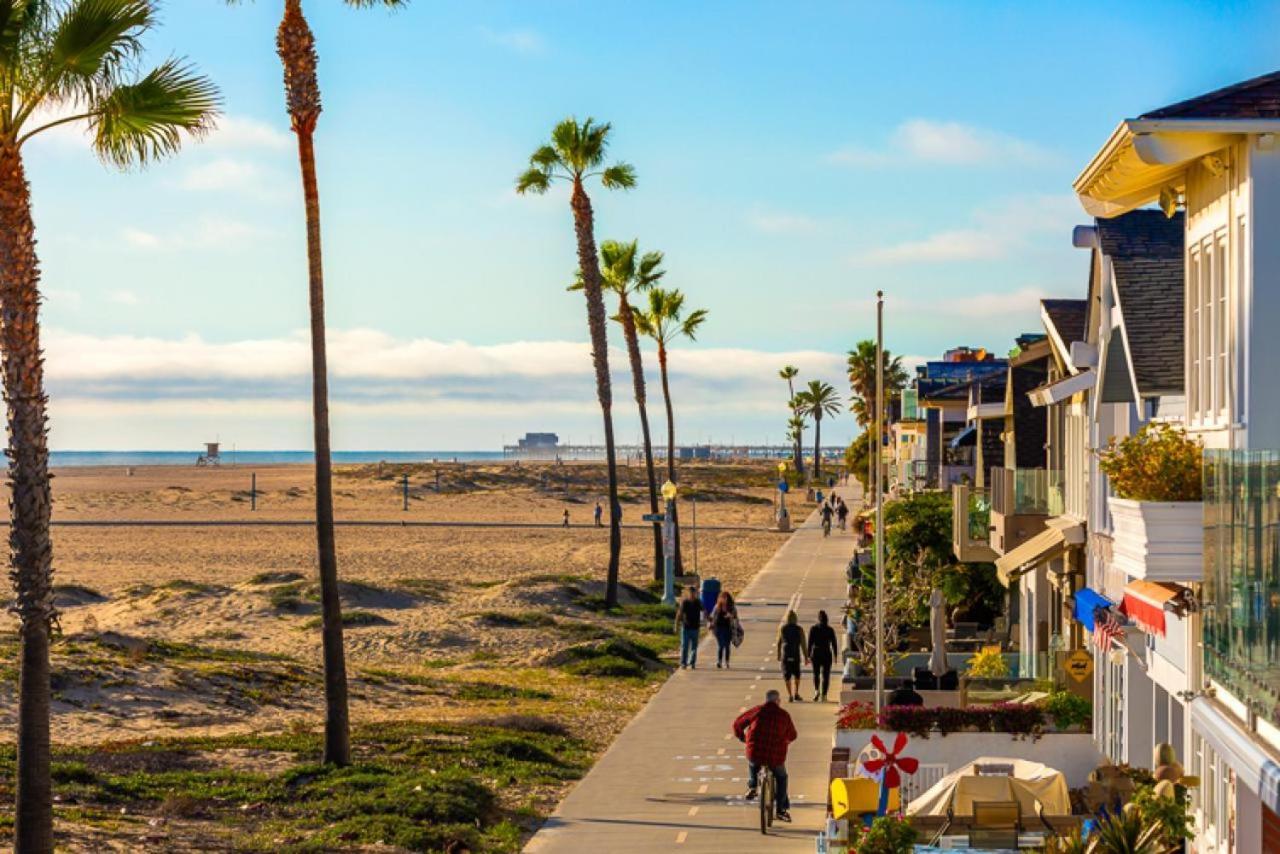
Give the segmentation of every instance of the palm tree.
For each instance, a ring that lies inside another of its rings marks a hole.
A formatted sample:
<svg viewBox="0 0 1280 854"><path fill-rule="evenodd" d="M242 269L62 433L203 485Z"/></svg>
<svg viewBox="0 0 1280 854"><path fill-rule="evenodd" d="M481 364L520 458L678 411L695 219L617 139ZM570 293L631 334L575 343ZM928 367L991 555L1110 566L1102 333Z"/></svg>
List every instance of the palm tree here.
<svg viewBox="0 0 1280 854"><path fill-rule="evenodd" d="M641 424L649 493L651 514L658 515L658 493L647 409L647 397L642 356L632 308L629 299L631 294L644 291L658 282L666 273L660 269L664 254L655 251L639 256L638 241L634 240L629 243L605 241L600 246L603 287L613 292L619 299L619 310L613 319L622 324L631 367L634 393ZM654 538L654 579L661 580L664 572L661 522L653 524ZM584 286L581 274L569 290L581 290Z"/></svg>
<svg viewBox="0 0 1280 854"><path fill-rule="evenodd" d="M48 462L46 398L40 337L40 280L29 184L25 174L24 147L50 128L73 123L87 125L93 148L104 163L121 168L143 165L178 151L184 133L200 136L211 128L221 99L214 85L180 60L169 59L143 75L135 71L143 55L141 37L155 22L152 0L70 0L55 5L45 2L7 2L0 5L0 307L0 356L9 433L10 527L10 568L21 639L17 749L15 851L44 852L53 850L50 762L50 632L57 619L52 593L51 496Z"/></svg>
<svg viewBox="0 0 1280 854"><path fill-rule="evenodd" d="M326 709L323 763L347 766L350 761L350 751L348 695L333 516L331 454L328 407L327 357L319 193L315 162L314 135L322 108L317 72L318 59L313 33L303 12L302 0L284 0L283 16L276 33L277 52L283 68L286 108L297 140L305 210L308 268L315 468L316 535L321 603L321 623ZM348 7L365 8L376 6L395 8L406 6L409 0L343 0Z"/></svg>
<svg viewBox="0 0 1280 854"><path fill-rule="evenodd" d="M584 187L588 178L599 177L605 189L629 189L635 186L635 169L627 163L604 166L611 127L608 123L598 125L590 118L580 124L575 118L566 118L553 129L550 144L539 147L530 158L530 167L516 180L518 193L545 193L556 179L571 183L570 203L574 219L580 273L586 300L598 399L603 415L610 504L610 555L606 587L606 606L616 606L621 541L616 458L611 410L612 393L608 362L607 319L603 297L603 280L595 245L593 208Z"/></svg>
<svg viewBox="0 0 1280 854"><path fill-rule="evenodd" d="M698 329L707 317L706 309L696 309L684 317L684 295L678 290L669 290L653 287L648 290L648 306L646 310L633 309L638 331L656 342L667 420L667 452L668 478L672 483L676 483L674 424L673 407L669 388L668 345L680 336L694 340ZM683 568L677 512L673 503L672 511L675 534L676 567L683 573Z"/></svg>
<svg viewBox="0 0 1280 854"><path fill-rule="evenodd" d="M874 419L876 384L876 340L867 339L859 342L847 355L847 366L851 392L850 408L858 424L866 430ZM909 378L901 363L901 357L895 357L886 349L882 351L884 392L885 400L890 400L904 389ZM868 454L868 489L880 490L874 479L875 454ZM875 429L870 438L877 439L880 431Z"/></svg>
<svg viewBox="0 0 1280 854"><path fill-rule="evenodd" d="M800 413L813 419L815 427L814 479L820 479L820 437L821 421L825 415L835 416L839 413L841 402L835 390L830 384L817 380L811 380L806 389L798 393L799 409Z"/></svg>
<svg viewBox="0 0 1280 854"><path fill-rule="evenodd" d="M794 380L798 375L799 371L797 367L788 365L779 371L779 377L787 382L789 394L788 402L794 418L796 414ZM799 430L792 429L794 444L793 460L797 473L802 478L804 474L802 452L802 442L803 422ZM789 428L794 426L789 423Z"/></svg>

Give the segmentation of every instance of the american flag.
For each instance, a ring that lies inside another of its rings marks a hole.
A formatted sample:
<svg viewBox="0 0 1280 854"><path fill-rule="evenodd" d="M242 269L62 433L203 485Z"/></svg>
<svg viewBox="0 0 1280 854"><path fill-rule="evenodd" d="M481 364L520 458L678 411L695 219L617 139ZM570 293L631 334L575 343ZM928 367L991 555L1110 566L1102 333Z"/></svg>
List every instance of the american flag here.
<svg viewBox="0 0 1280 854"><path fill-rule="evenodd" d="M1095 611L1094 619L1095 626L1092 638L1094 644L1102 651L1107 651L1123 637L1123 628L1111 613L1105 609L1100 608Z"/></svg>

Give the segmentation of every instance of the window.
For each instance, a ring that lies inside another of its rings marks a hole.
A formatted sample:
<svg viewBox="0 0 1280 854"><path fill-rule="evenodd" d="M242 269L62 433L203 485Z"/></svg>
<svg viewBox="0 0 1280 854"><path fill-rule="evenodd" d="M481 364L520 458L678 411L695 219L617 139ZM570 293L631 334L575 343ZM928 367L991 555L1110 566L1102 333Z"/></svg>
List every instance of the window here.
<svg viewBox="0 0 1280 854"><path fill-rule="evenodd" d="M1190 420L1195 424L1206 425L1226 422L1229 417L1231 371L1230 367L1231 327L1230 276L1227 231L1225 227L1189 247L1187 259L1187 376L1188 384L1187 395Z"/></svg>
<svg viewBox="0 0 1280 854"><path fill-rule="evenodd" d="M1189 291L1187 304L1189 308L1187 328L1187 351L1189 360L1188 373L1188 397L1189 413L1192 419L1196 419L1201 408L1199 396L1200 386L1199 378L1200 362L1199 332L1200 324L1200 270L1201 258L1198 248L1193 248L1188 255L1187 276Z"/></svg>

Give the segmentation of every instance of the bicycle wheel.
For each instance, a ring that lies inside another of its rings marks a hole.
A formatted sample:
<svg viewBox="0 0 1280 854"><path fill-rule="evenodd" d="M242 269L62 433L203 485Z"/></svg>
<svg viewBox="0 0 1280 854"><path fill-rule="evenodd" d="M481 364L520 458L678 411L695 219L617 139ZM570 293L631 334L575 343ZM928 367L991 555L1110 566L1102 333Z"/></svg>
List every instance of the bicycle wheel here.
<svg viewBox="0 0 1280 854"><path fill-rule="evenodd" d="M762 834L767 834L768 828L772 822L771 807L773 800L773 781L771 773L768 769L761 769L761 782L759 793L760 830Z"/></svg>

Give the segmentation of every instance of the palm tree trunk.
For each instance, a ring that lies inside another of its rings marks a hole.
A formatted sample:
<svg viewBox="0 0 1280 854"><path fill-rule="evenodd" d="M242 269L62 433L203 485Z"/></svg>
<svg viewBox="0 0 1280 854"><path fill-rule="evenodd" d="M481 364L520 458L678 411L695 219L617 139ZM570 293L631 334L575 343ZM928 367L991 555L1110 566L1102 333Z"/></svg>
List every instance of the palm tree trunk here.
<svg viewBox="0 0 1280 854"><path fill-rule="evenodd" d="M634 393L641 423L649 492L651 514L655 515L659 513L658 494L649 423L647 416L647 398L642 355L631 307L625 293L620 295L620 312L632 373ZM661 523L655 522L653 526L654 540L654 579L661 582L664 573Z"/></svg>
<svg viewBox="0 0 1280 854"><path fill-rule="evenodd" d="M802 437L798 430L794 442L793 463L799 478L803 481L804 473L804 469L802 455ZM788 386L791 400L794 401L795 397L794 387L791 379L788 379ZM793 417L799 417L799 413L798 408L793 405L792 409L793 413Z"/></svg>
<svg viewBox="0 0 1280 854"><path fill-rule="evenodd" d="M618 578L621 546L620 513L616 456L611 408L612 402L611 381L608 364L607 319L602 290L602 282L594 236L594 219L591 203L579 179L575 179L571 200L580 266L584 285L597 386L597 394L603 415L610 508L610 555L606 581L606 607L614 607L617 603Z"/></svg>
<svg viewBox="0 0 1280 854"><path fill-rule="evenodd" d="M18 705L16 810L14 831L15 851L42 854L53 850L51 781L50 776L50 677L49 648L51 628L57 618L52 595L52 550L49 532L52 502L48 466L46 401L39 331L39 272L30 202L30 190L19 151L8 143L0 148L0 336L9 437L10 523L10 576L15 592L14 608L20 620L21 656Z"/></svg>
<svg viewBox="0 0 1280 854"><path fill-rule="evenodd" d="M286 0L284 17L278 30L277 47L284 69L288 109L298 141L306 216L312 364L315 465L316 535L320 585L326 714L323 762L339 765L350 764L349 712L347 680L334 529L328 400L327 367L319 196L315 164L313 134L321 110L316 67L317 60L313 35L302 13L300 0Z"/></svg>
<svg viewBox="0 0 1280 854"><path fill-rule="evenodd" d="M821 413L819 410L815 415L815 443L814 478L818 483L818 488L821 488L820 477L821 473L820 466L820 435Z"/></svg>
<svg viewBox="0 0 1280 854"><path fill-rule="evenodd" d="M677 483L676 476L673 407L669 387L667 361L667 353L664 345L659 341L658 352L661 379L666 410L668 450L667 456L668 478L673 484ZM676 575L684 575L677 503L673 501L671 506L675 551L674 559Z"/></svg>

